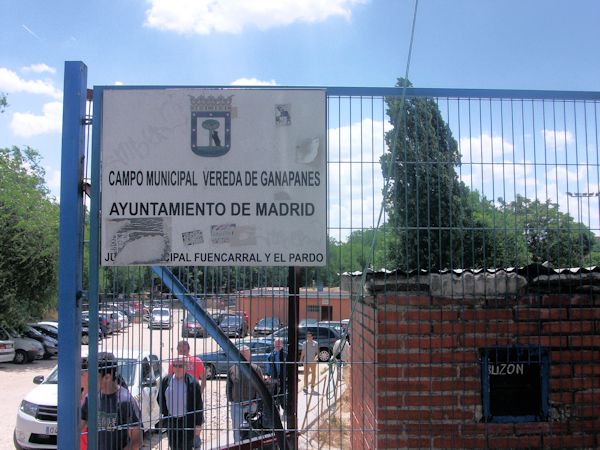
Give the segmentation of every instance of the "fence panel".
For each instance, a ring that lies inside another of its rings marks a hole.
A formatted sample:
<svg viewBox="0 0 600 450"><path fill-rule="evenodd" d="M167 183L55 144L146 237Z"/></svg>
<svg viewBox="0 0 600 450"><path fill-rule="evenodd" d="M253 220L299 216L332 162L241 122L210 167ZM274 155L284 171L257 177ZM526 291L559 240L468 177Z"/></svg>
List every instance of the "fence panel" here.
<svg viewBox="0 0 600 450"><path fill-rule="evenodd" d="M328 266L298 269L299 295L290 299L288 268L266 267L171 267L170 272L180 285L176 288L162 269L150 267L102 267L90 277L90 318L98 314L103 339L90 339L89 354L109 352L118 358L119 371L140 408L145 448L168 448L167 420L158 409L161 384L186 351L202 360L203 425L197 429L203 448L238 448L237 409L227 401L227 371L239 365L239 355L208 331L218 326L238 349L248 346L252 360L264 374L279 370L267 361L278 339L288 351L287 332L290 305L299 311L298 346L299 350L310 332L317 343L317 363L288 362L298 368L298 378L287 380L284 387L267 377L267 387L275 392L275 406L240 422L247 447L271 448L277 445L275 413L279 416L289 444L304 448L498 448L541 447L582 448L598 446L600 315L596 298L600 207L597 94L587 93L410 89L328 88L327 117ZM198 305L205 316L185 306L188 300ZM91 217L98 216L98 201L92 205ZM92 232L92 246L97 246L98 230ZM90 448L100 435L89 436Z"/></svg>

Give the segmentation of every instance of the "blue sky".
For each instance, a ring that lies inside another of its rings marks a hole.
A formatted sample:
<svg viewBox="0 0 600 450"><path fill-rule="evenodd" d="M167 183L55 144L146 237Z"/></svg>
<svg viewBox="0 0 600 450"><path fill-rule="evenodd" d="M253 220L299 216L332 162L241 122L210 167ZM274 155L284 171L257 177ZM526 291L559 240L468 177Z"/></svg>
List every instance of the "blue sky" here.
<svg viewBox="0 0 600 450"><path fill-rule="evenodd" d="M8 94L9 108L0 117L0 147L30 145L41 152L50 189L57 195L59 183L63 70L66 60L82 60L88 67L88 85L213 85L269 83L284 86L392 86L405 71L414 0L253 0L182 0L76 1L2 0L0 6L3 25L0 31L0 91ZM598 57L600 1L551 1L420 0L418 11L414 45L409 77L416 87L445 87L600 91L600 61Z"/></svg>

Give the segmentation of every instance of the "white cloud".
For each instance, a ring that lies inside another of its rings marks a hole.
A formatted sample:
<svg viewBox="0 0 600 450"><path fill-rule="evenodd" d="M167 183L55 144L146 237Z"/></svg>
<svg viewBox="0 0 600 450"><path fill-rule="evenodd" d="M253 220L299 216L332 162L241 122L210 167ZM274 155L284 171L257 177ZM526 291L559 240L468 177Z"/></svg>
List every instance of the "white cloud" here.
<svg viewBox="0 0 600 450"><path fill-rule="evenodd" d="M276 86L277 82L274 80L267 81L261 80L256 79L258 78L239 78L232 82L231 81L231 85L244 86Z"/></svg>
<svg viewBox="0 0 600 450"><path fill-rule="evenodd" d="M24 72L44 73L45 72L53 74L56 74L56 69L49 66L45 64L41 63L42 64L33 64L29 66L24 67L23 66L21 70Z"/></svg>
<svg viewBox="0 0 600 450"><path fill-rule="evenodd" d="M61 171L50 167L45 167L46 174L45 178L46 184L49 189L58 200L60 199L60 194L59 196L60 191L61 179Z"/></svg>
<svg viewBox="0 0 600 450"><path fill-rule="evenodd" d="M61 101L62 98L62 92L53 86L52 82L47 80L26 80L21 78L14 72L5 68L0 68L0 91L9 93L14 93L23 92L33 94L47 95Z"/></svg>
<svg viewBox="0 0 600 450"><path fill-rule="evenodd" d="M546 147L560 149L564 150L568 144L572 144L574 141L574 137L572 132L568 130L559 130L543 129L541 131L544 137L544 140Z"/></svg>
<svg viewBox="0 0 600 450"><path fill-rule="evenodd" d="M10 126L14 134L18 136L29 137L36 135L54 132L60 132L62 124L62 102L52 102L43 105L43 115L36 115L32 113L14 113L11 120Z"/></svg>
<svg viewBox="0 0 600 450"><path fill-rule="evenodd" d="M459 146L463 164L476 163L496 161L504 155L512 155L513 149L513 144L505 140L500 136L492 136L483 132L480 136L466 137L460 139Z"/></svg>
<svg viewBox="0 0 600 450"><path fill-rule="evenodd" d="M335 238L341 240L345 240L353 229L357 229L376 226L382 202L382 189L384 183L379 160L386 148L384 141L384 133L392 127L389 123L366 118L361 121L328 130L329 161L328 168L328 190L329 224L336 233ZM343 230L337 232L338 227Z"/></svg>
<svg viewBox="0 0 600 450"><path fill-rule="evenodd" d="M116 86L121 86L125 84L121 81L115 81L114 84Z"/></svg>
<svg viewBox="0 0 600 450"><path fill-rule="evenodd" d="M163 30L172 31L183 34L188 33L205 35L213 32L240 33L246 27L256 27L263 30L279 26L284 26L297 22L313 23L323 21L330 17L338 16L347 20L351 19L352 9L354 5L365 3L367 0L301 0L148 0L151 6L146 12L146 26Z"/></svg>

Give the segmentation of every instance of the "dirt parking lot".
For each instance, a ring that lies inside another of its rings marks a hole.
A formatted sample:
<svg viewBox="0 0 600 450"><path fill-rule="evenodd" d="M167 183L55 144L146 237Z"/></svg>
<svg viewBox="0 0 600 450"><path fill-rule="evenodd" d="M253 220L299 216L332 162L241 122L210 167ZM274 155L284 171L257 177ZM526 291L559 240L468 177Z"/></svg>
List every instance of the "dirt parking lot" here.
<svg viewBox="0 0 600 450"><path fill-rule="evenodd" d="M57 357L49 360L37 360L31 363L23 365L18 365L11 363L0 363L0 384L3 394L3 414L0 414L0 449L13 449L13 431L15 427L17 410L22 400L28 392L35 388L33 378L38 375L47 375L57 363ZM182 311L173 309L173 329L149 330L146 322L135 321L124 331L111 335L100 342L100 351L110 351L130 347L151 350L163 361L163 374L167 371L168 361L177 355L176 349L177 343L181 339L181 325ZM225 383L224 379L218 379L207 382L207 389L205 395L205 402L212 407L207 411L206 438L220 429L227 418L226 414ZM192 353L197 354L216 350L218 346L212 338L186 338L190 344Z"/></svg>
<svg viewBox="0 0 600 450"><path fill-rule="evenodd" d="M57 363L57 358L41 360L21 366L10 363L0 363L0 384L3 394L3 412L0 416L0 449L13 449L13 431L15 427L17 410L21 401L29 391L35 388L33 378L38 375L47 375ZM112 335L100 342L99 351L112 351L125 348L138 348L151 351L163 361L163 374L167 373L168 361L177 356L176 348L181 336L181 320L183 313L179 310L173 310L173 329L149 330L145 322L135 321L124 331ZM206 422L203 428L203 441L219 447L226 446L228 438L232 443L232 434L227 432L230 421L225 391L225 379L221 377L214 380L208 380L204 397ZM186 338L191 347L191 353L198 354L217 350L218 346L212 338ZM302 419L301 411L313 410L316 414L321 402L317 397L313 400L303 395L300 387L299 409L300 423L306 423L306 418ZM166 437L154 435L151 445L145 445L145 448L167 449ZM320 372L324 373L326 364ZM310 444L305 448L311 448Z"/></svg>

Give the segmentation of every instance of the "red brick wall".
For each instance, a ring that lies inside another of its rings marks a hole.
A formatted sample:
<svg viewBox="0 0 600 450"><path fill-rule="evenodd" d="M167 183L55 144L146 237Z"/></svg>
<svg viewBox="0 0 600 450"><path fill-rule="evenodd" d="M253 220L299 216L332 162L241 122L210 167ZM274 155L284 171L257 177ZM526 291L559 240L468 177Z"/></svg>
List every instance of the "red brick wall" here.
<svg viewBox="0 0 600 450"><path fill-rule="evenodd" d="M431 297L427 295L387 295L367 298L354 315L351 327L352 343L352 440L354 449L449 448L594 448L600 446L600 307L597 299L588 295L536 295L499 299L458 299ZM549 391L550 417L547 422L498 424L481 422L482 410L479 348L505 345L539 345L550 349L550 374Z"/></svg>
<svg viewBox="0 0 600 450"><path fill-rule="evenodd" d="M270 296L253 296L251 297L243 296L238 299L238 303L235 309L244 311L249 315L250 327L253 328L259 320L265 317L277 317L285 324L287 324L288 316L288 308L289 300L287 296ZM332 310L332 320L340 320L349 318L350 314L350 299L347 293L341 294L331 294L324 292L318 296L304 297L300 294L299 320L306 319L311 319L322 320L320 316L319 312L309 311L309 306L331 306Z"/></svg>

